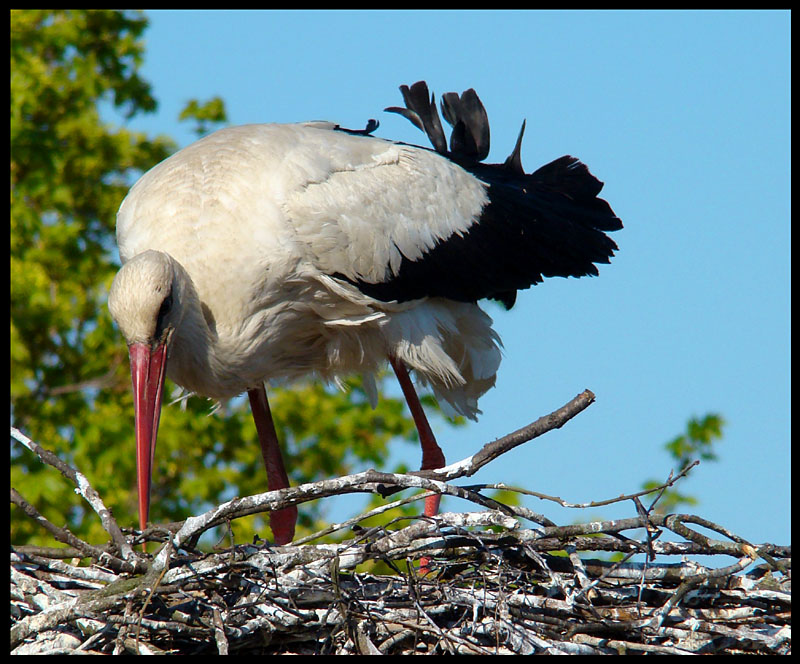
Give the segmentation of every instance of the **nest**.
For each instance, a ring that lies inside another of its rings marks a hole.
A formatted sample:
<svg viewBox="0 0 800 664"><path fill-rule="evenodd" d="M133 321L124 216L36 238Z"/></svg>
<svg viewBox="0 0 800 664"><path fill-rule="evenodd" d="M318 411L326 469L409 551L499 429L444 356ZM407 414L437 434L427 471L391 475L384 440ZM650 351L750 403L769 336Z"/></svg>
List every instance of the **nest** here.
<svg viewBox="0 0 800 664"><path fill-rule="evenodd" d="M14 429L11 435L68 476L98 513L111 537L106 547L95 547L46 521L12 489L12 500L68 546L60 548L11 547L11 642L13 654L234 654L703 654L728 653L789 654L791 650L790 547L750 543L721 526L690 514L661 515L643 507L639 498L672 485L683 473L656 489L613 499L633 503L637 515L625 519L560 526L524 507L503 505L480 494L486 486L458 486L448 483L454 473L464 475L492 451L439 470L397 476L373 471L230 501L183 523L124 534L84 477ZM481 506L481 511L442 514L370 529L359 528L358 522L395 503L337 525L290 546L274 547L262 541L210 553L195 548L199 534L234 518L348 490L374 490L385 494L411 486L463 497ZM490 445L514 445L531 432L560 426L576 407L575 400L555 413ZM314 545L315 538L340 529L348 533L346 542ZM153 556L136 551L134 547L146 539L163 543ZM394 574L377 575L362 571L373 563L387 565ZM719 540L699 533L698 526L721 536Z"/></svg>

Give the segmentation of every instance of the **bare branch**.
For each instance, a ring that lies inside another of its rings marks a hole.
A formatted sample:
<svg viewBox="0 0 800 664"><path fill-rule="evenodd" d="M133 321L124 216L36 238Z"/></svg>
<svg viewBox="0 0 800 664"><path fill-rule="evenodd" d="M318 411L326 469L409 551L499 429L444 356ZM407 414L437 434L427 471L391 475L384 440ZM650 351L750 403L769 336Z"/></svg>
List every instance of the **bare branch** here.
<svg viewBox="0 0 800 664"><path fill-rule="evenodd" d="M54 467L75 484L78 492L89 504L98 515L104 528L118 548L123 559L131 564L133 570L135 566L137 558L121 531L112 513L105 505L100 497L84 475L64 462L51 452L43 448L15 428L11 426L11 436L33 452L45 463Z"/></svg>
<svg viewBox="0 0 800 664"><path fill-rule="evenodd" d="M560 428L594 402L595 396L590 390L586 390L559 409L514 432L486 444L474 455L440 469L410 472L410 475L445 481L450 481L457 478L475 474L478 470L503 454L554 429Z"/></svg>
<svg viewBox="0 0 800 664"><path fill-rule="evenodd" d="M245 544L220 553L177 556L176 549L164 550L168 563L142 577L112 582L101 592L82 584L78 574L66 574L73 582L66 591L55 588L59 573L28 558L12 559L12 615L16 616L11 635L13 652L50 652L44 638L38 651L22 640L66 629L86 651L174 652L307 653L312 652L410 654L423 647L430 653L514 654L557 653L610 654L624 648L625 652L702 653L787 653L790 649L791 600L788 576L760 567L743 574L754 562L734 533L724 552L715 542L653 543L660 556L671 550L682 562L617 563L585 557L588 550L621 550L627 543L613 538L614 533L641 527L644 517L566 526L545 533L522 528L517 520L496 510L463 514L442 514L393 531L369 529L348 542L273 548ZM388 561L398 569L404 560L424 557L435 573L424 578L346 573L365 562ZM685 549L709 556L737 554L736 563L714 569L684 560ZM688 515L652 516L658 528L691 521ZM788 548L764 544L752 548L782 558L791 554ZM83 634L80 624L88 619L106 628ZM594 534L590 537L571 535L576 526ZM119 630L127 626L138 631L137 639ZM569 557L550 554L554 548L572 552ZM30 612L33 600L42 608L21 616L20 610ZM645 548L643 540L634 541L633 551Z"/></svg>
<svg viewBox="0 0 800 664"><path fill-rule="evenodd" d="M49 532L55 539L71 546L81 552L81 557L93 558L119 572L132 572L136 570L136 566L112 555L102 548L91 545L77 537L67 529L58 527L53 524L42 515L31 505L12 487L10 491L10 501L22 508L26 514L32 518Z"/></svg>
<svg viewBox="0 0 800 664"><path fill-rule="evenodd" d="M671 475L661 487L580 504L502 484L454 486L452 480L467 476L509 450L563 424L594 401L588 390L554 413L486 446L477 454L441 470L403 475L371 471L232 500L184 522L151 527L138 538L167 540L151 564L132 553L132 562L115 557L114 551L132 550L130 541L96 548L46 520L12 489L12 500L69 547L62 551L94 558L96 566L85 568L52 558L64 555L46 548L11 549L11 643L14 654L192 653L198 655L225 653L452 654L615 654L621 652L677 654L717 653L788 654L791 649L790 547L751 543L723 526L692 514L653 514L638 498L663 491L686 474ZM200 533L236 518L341 493L372 492L384 495L406 488L422 489L424 493L379 507L285 547L238 545L208 554L194 549ZM560 526L526 508L506 505L480 494L486 488L518 491L576 509L632 500L633 517ZM398 519L385 526L357 529L347 541L312 545L306 543L432 493L456 496L484 508L480 511ZM113 519L80 474L21 435L27 445L81 488L101 518ZM395 570L395 576L375 576L362 571L364 564ZM591 556L593 551L623 554L619 563ZM415 573L412 565L424 558L428 574ZM722 539L706 536L690 526L700 526ZM719 555L726 556L724 565L710 567ZM129 577L133 565L145 575ZM535 529L522 527L526 520L538 524ZM703 555L702 564L689 557Z"/></svg>

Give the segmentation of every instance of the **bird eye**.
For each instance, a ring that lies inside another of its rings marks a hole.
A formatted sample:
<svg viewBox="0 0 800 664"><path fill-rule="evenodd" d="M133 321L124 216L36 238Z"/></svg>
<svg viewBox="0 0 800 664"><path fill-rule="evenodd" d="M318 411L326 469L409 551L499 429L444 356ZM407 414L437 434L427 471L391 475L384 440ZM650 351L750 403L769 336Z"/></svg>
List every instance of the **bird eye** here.
<svg viewBox="0 0 800 664"><path fill-rule="evenodd" d="M160 337L165 325L165 319L172 307L173 301L172 289L169 293L163 300L158 313L156 325L156 338Z"/></svg>

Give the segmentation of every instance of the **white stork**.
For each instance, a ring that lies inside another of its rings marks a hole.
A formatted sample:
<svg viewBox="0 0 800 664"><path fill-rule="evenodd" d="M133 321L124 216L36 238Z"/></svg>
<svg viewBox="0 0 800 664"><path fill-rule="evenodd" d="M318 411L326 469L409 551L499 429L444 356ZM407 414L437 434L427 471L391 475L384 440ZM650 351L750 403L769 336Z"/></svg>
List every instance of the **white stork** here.
<svg viewBox="0 0 800 664"><path fill-rule="evenodd" d="M527 175L520 164L520 148L524 124L515 148L504 164L482 164L489 151L489 126L484 108L474 90L442 96L442 113L452 128L449 150L434 101L424 82L400 87L407 107L385 109L402 114L427 134L435 150L373 137L374 120L362 131L345 130L332 123L264 124L224 128L177 152L145 174L131 189L117 213L117 237L122 265L109 294L109 308L128 343L135 400L140 525L144 530L149 514L151 474L165 374L186 390L221 400L248 391L271 490L289 486L269 408L264 381L314 375L329 380L360 371L376 401L374 374L388 360L396 373L420 435L423 469L443 467L445 460L428 424L407 372L431 388L441 404L474 420L479 397L494 385L500 358L500 341L477 301L492 297L510 309L519 290L540 282L544 277L597 275L596 263L607 263L617 246L605 233L622 227L609 205L597 196L603 186L578 159L566 155ZM270 515L276 543L292 540L297 514L294 507ZM437 496L426 503L426 515L438 512Z"/></svg>

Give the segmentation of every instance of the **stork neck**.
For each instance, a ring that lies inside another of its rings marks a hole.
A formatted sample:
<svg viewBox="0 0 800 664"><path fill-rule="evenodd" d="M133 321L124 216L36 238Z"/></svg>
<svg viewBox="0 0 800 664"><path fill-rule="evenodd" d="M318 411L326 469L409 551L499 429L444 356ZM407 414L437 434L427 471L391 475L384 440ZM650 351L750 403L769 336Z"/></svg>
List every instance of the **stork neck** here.
<svg viewBox="0 0 800 664"><path fill-rule="evenodd" d="M204 309L209 310L201 302L192 279L178 261L174 261L176 268L176 280L180 295L178 301L181 310L174 334L167 367L169 378L185 389L206 396L216 396L209 391L208 385L213 384L214 368L217 364L214 360L214 348L216 341L216 333L209 324L209 318L213 322L211 311L204 315Z"/></svg>

